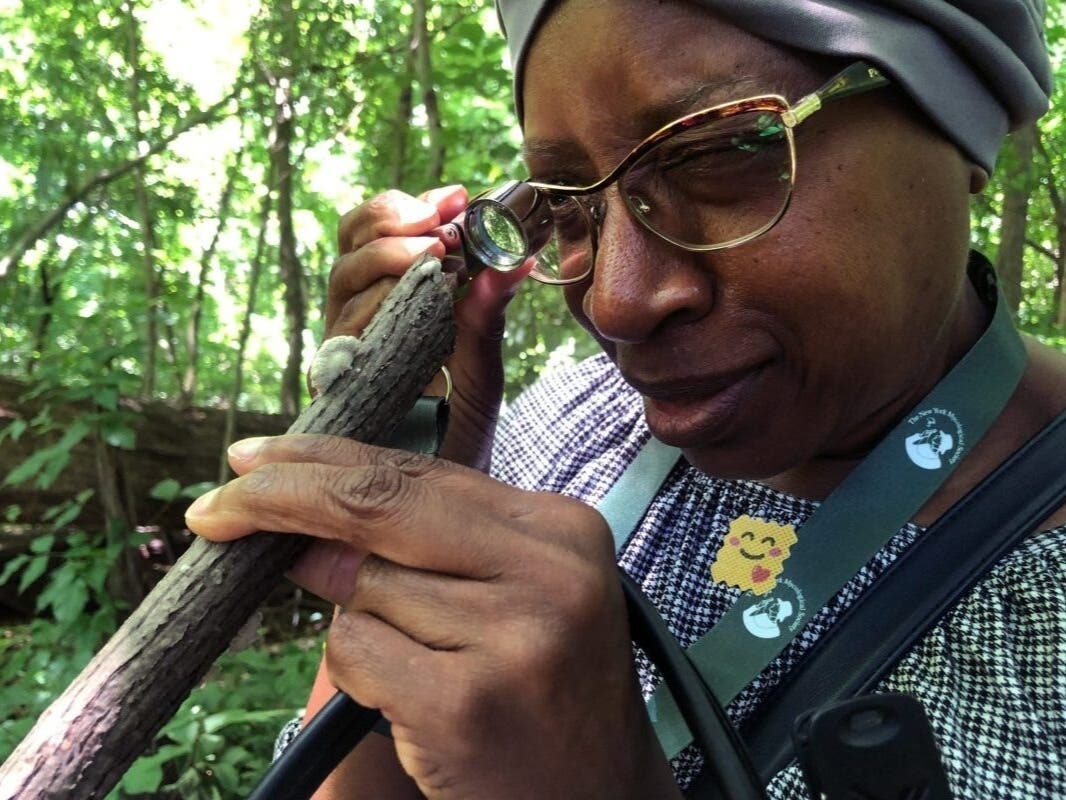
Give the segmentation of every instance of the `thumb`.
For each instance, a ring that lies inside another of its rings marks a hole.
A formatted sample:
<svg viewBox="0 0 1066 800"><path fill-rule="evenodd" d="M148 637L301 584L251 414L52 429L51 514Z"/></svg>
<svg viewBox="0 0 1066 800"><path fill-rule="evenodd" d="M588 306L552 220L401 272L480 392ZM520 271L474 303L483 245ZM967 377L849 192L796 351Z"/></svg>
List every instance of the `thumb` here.
<svg viewBox="0 0 1066 800"><path fill-rule="evenodd" d="M535 264L535 258L530 258L518 268L507 272L503 272L487 268L477 275L471 282L466 294L456 306L456 317L459 327L492 339L502 338L503 317L507 306L517 293L522 282L530 273Z"/></svg>

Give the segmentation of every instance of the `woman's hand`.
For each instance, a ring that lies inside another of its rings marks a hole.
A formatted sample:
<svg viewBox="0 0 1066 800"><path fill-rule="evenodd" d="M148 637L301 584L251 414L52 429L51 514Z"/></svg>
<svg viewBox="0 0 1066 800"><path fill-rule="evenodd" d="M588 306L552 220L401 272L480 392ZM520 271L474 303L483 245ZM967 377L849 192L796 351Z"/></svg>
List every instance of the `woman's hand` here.
<svg viewBox="0 0 1066 800"><path fill-rule="evenodd" d="M432 190L417 198L394 190L374 197L345 215L338 226L338 257L331 271L326 312L326 338L338 335L360 335L389 291L417 257L425 252L442 259L451 243L441 237L439 226L454 219L466 206L468 198L464 187L454 186ZM500 349L503 336L505 309L529 267L505 274L487 270L476 276L463 299L456 304L457 340L455 353L448 362L455 384L449 430L441 456L479 468L486 469L503 387L503 373Z"/></svg>
<svg viewBox="0 0 1066 800"><path fill-rule="evenodd" d="M400 763L428 798L679 797L644 710L634 672L623 598L618 583L611 538L602 517L586 505L559 495L521 491L455 464L324 436L300 435L237 443L230 460L239 477L189 509L188 526L211 539L228 540L259 530L309 533L316 540L291 574L298 583L343 607L328 636L327 661L331 680L361 704L379 709L390 722Z"/></svg>

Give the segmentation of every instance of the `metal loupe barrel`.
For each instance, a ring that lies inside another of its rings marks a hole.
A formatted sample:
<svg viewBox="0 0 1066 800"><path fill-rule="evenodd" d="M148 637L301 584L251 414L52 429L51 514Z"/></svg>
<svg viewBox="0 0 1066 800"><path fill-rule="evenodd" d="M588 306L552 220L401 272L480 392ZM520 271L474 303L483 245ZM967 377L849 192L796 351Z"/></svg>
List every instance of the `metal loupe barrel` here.
<svg viewBox="0 0 1066 800"><path fill-rule="evenodd" d="M550 238L553 224L551 213L545 196L529 184L519 181L511 181L473 200L466 211L464 226L467 234L466 244L471 254L484 265L500 271L510 271L520 266L527 258L540 250Z"/></svg>

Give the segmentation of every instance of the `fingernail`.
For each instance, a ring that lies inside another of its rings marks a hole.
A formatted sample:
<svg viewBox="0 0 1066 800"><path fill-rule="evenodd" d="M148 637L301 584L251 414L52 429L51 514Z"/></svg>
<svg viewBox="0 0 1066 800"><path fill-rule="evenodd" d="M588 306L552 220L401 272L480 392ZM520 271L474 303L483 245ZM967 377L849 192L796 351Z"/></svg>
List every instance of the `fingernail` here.
<svg viewBox="0 0 1066 800"><path fill-rule="evenodd" d="M213 504L221 487L218 487L199 497L192 503L186 511L185 516L188 517L202 516L208 512Z"/></svg>
<svg viewBox="0 0 1066 800"><path fill-rule="evenodd" d="M415 237L406 239L403 242L405 248L411 256L420 255L430 249L434 245L439 244L439 239L428 237Z"/></svg>
<svg viewBox="0 0 1066 800"><path fill-rule="evenodd" d="M434 206L428 203L412 198L396 203L395 210L401 224L410 224L422 222L432 217L438 211Z"/></svg>
<svg viewBox="0 0 1066 800"><path fill-rule="evenodd" d="M227 451L228 456L233 459L241 461L250 460L258 454L264 443L273 437L252 437L231 444Z"/></svg>
<svg viewBox="0 0 1066 800"><path fill-rule="evenodd" d="M447 186L435 188L426 193L425 198L428 202L435 203L455 193L463 188L463 184L453 184Z"/></svg>

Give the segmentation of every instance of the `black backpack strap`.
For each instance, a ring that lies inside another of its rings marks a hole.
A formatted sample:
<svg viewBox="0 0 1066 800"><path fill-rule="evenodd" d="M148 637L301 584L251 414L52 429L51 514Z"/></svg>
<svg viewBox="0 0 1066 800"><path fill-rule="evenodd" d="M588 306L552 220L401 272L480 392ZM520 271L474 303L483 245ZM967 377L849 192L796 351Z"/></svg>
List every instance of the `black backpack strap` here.
<svg viewBox="0 0 1066 800"><path fill-rule="evenodd" d="M1006 461L946 513L912 544L866 594L858 599L788 677L778 692L762 704L762 713L748 724L742 734L757 769L767 782L794 758L790 735L795 719L810 709L873 690L897 663L993 566L1066 502L1066 411Z"/></svg>

